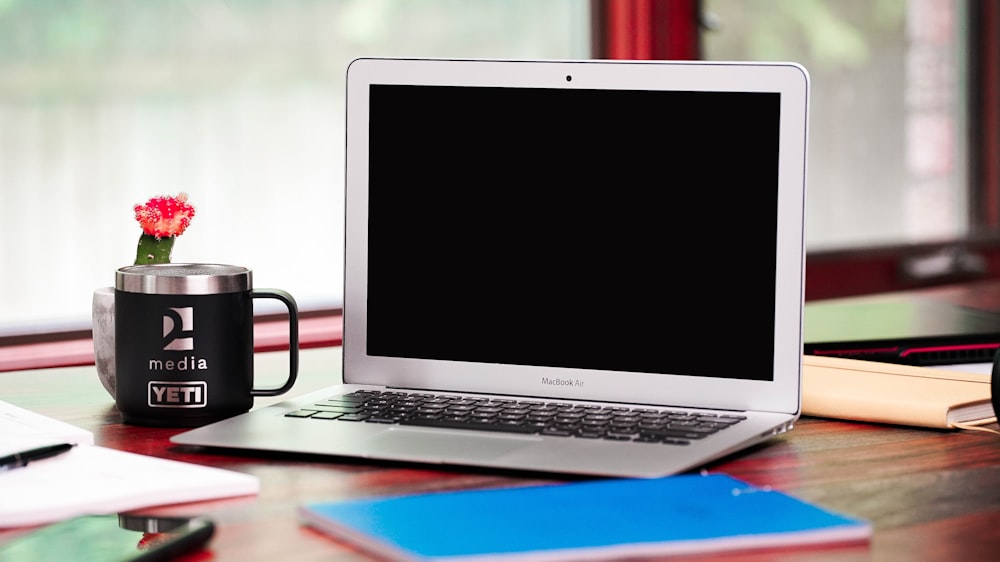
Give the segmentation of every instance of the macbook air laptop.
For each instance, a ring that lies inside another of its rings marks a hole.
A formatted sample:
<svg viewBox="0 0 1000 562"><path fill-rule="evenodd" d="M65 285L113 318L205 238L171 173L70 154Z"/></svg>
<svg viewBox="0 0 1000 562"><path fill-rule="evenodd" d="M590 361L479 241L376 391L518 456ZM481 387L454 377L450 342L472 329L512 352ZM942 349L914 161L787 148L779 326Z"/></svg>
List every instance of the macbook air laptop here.
<svg viewBox="0 0 1000 562"><path fill-rule="evenodd" d="M690 470L791 429L800 411L808 74L796 64L759 63L361 59L347 70L346 149L346 239L342 384L176 435L177 444L598 476L655 477Z"/></svg>
<svg viewBox="0 0 1000 562"><path fill-rule="evenodd" d="M809 354L925 366L933 366L992 362L1000 344L1000 315L936 299L929 295L906 292L896 292L876 295L818 300L805 304L804 351Z"/></svg>

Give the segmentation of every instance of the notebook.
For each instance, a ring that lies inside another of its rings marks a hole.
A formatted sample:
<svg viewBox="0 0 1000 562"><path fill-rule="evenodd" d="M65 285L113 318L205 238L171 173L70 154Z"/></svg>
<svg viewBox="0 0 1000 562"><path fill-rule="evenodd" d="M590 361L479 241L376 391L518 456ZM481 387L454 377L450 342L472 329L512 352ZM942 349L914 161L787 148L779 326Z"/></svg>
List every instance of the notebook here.
<svg viewBox="0 0 1000 562"><path fill-rule="evenodd" d="M799 414L802 348L803 230L809 74L795 63L358 59L347 70L343 383L172 437L177 444L599 476L655 477L689 470L789 430ZM735 251L747 258L739 265L729 259ZM323 259L321 240L316 242L316 259ZM289 264L307 273L309 263ZM490 412L497 424L484 429Z"/></svg>
<svg viewBox="0 0 1000 562"><path fill-rule="evenodd" d="M769 487L757 487L722 473L682 475L658 479L612 479L499 489L451 491L402 496L313 502L298 507L302 521L338 539L354 543L383 560L470 562L620 560L825 544L868 542L872 531L869 522L830 511Z"/></svg>
<svg viewBox="0 0 1000 562"><path fill-rule="evenodd" d="M256 494L260 487L255 476L227 470L147 456L94 445L93 432L0 400L0 457L46 445L65 443L77 445L66 453L29 463L26 467L0 471L0 529L39 525L89 513L111 513L156 506Z"/></svg>
<svg viewBox="0 0 1000 562"><path fill-rule="evenodd" d="M1000 345L1000 315L935 299L930 296L904 292L811 301L805 305L804 350L806 354L923 366L932 366L977 363L991 363Z"/></svg>

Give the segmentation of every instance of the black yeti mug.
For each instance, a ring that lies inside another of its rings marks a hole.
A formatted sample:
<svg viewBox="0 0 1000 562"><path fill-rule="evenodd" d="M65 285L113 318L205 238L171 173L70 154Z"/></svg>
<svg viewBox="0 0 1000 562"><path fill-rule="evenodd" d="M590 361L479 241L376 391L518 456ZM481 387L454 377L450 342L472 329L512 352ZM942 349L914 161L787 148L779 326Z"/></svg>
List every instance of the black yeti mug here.
<svg viewBox="0 0 1000 562"><path fill-rule="evenodd" d="M122 267L116 271L115 300L116 403L125 424L186 427L202 425L248 411L255 396L274 396L287 392L296 380L298 365L298 311L295 301L287 292L275 289L253 290L251 270L238 266L214 264L156 264ZM290 360L288 378L280 388L254 389L253 303L255 297L280 300L288 309Z"/></svg>

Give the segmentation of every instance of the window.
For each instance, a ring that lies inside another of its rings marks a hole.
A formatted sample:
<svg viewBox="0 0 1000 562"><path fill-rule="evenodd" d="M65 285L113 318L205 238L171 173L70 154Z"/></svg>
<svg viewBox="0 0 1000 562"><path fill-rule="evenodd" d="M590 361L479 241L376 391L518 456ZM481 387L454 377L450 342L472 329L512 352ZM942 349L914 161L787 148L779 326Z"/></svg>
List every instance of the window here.
<svg viewBox="0 0 1000 562"><path fill-rule="evenodd" d="M811 266L807 274L807 298L909 288L996 275L997 158L997 3L960 0L769 0L703 0L704 16L712 28L702 33L702 55L709 59L793 59L809 68L812 79L807 245Z"/></svg>
<svg viewBox="0 0 1000 562"><path fill-rule="evenodd" d="M419 2L345 0L169 1L70 2L57 0L7 0L0 9L0 259L0 334L89 328L91 292L114 283L114 270L132 263L140 231L132 216L132 205L161 194L187 193L198 214L173 249L173 261L227 263L253 267L255 287L281 287L296 296L302 308L339 308L342 282L343 80L348 61L361 56L589 58L589 4L576 0L426 0Z"/></svg>
<svg viewBox="0 0 1000 562"><path fill-rule="evenodd" d="M598 57L621 58L792 60L805 64L812 76L806 282L806 299L912 288L1000 275L1000 115L1000 3L959 0L672 0L668 2L608 0L596 3Z"/></svg>
<svg viewBox="0 0 1000 562"><path fill-rule="evenodd" d="M122 1L7 0L0 15L0 334L89 328L90 291L114 283L114 269L131 263L139 233L130 207L154 195L187 192L199 211L191 228L177 241L173 261L210 261L252 266L257 287L281 287L295 294L304 309L340 307L343 75L348 62L358 56L506 57L513 58L783 58L805 62L813 78L806 298L896 289L1000 273L1000 114L1000 4L965 0L431 0L403 3L382 0ZM945 264L924 277L907 277L920 264Z"/></svg>
<svg viewBox="0 0 1000 562"><path fill-rule="evenodd" d="M704 59L796 60L808 68L811 76L811 105L807 247L810 251L947 239L963 236L969 231L967 208L966 122L967 106L961 81L966 72L963 2L932 0L845 0L825 1L776 0L706 0L703 7L716 18L718 28L703 34Z"/></svg>

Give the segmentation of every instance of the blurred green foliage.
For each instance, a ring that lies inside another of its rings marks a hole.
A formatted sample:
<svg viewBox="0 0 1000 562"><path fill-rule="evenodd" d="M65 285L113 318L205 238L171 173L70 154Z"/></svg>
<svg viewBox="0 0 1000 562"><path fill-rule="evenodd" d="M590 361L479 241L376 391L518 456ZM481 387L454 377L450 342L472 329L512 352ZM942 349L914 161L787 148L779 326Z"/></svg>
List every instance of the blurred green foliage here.
<svg viewBox="0 0 1000 562"><path fill-rule="evenodd" d="M884 44L895 42L903 34L908 0L705 0L704 8L718 17L721 23L719 30L706 34L705 47L712 59L735 58L742 60L809 60L812 69L856 68L869 63L873 52Z"/></svg>

